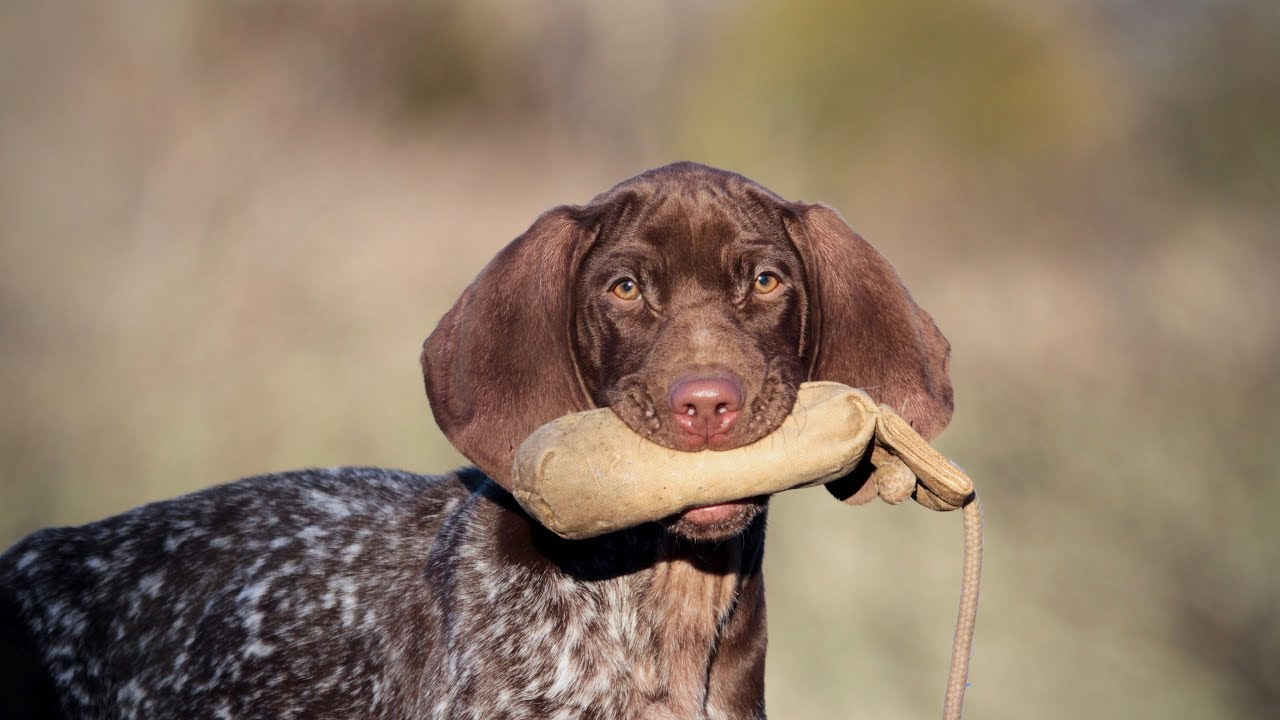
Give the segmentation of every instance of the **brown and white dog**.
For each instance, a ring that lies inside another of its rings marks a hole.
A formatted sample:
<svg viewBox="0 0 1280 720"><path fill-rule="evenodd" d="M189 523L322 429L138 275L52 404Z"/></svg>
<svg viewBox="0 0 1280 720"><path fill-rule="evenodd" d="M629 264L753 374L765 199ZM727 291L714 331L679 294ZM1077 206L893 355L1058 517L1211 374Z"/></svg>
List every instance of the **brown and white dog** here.
<svg viewBox="0 0 1280 720"><path fill-rule="evenodd" d="M532 521L506 493L515 448L539 425L569 412L607 406L640 435L678 450L731 449L766 436L790 413L801 381L831 380L866 389L932 438L948 423L952 405L947 342L907 292L888 262L826 206L789 202L738 174L680 162L628 179L585 205L550 209L485 268L427 340L421 357L431 407L442 430L477 467L432 477L372 468L316 470L250 478L78 527L42 530L15 544L0 560L0 716L88 718L763 718L764 710L765 603L761 571L767 498L711 506L591 540L563 541Z"/></svg>

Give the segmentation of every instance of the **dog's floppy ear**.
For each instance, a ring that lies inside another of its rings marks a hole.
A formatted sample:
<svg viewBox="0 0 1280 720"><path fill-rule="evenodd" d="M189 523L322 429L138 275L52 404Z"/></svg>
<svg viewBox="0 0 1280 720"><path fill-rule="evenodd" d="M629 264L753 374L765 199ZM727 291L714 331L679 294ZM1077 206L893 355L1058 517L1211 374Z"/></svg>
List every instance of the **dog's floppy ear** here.
<svg viewBox="0 0 1280 720"><path fill-rule="evenodd" d="M835 381L866 390L873 398L894 408L922 437L933 439L946 427L953 410L953 395L949 372L949 344L929 315L915 303L890 263L846 224L836 211L824 205L793 203L784 217L789 233L804 261L810 291L811 339L804 350L809 360L809 379Z"/></svg>
<svg viewBox="0 0 1280 720"><path fill-rule="evenodd" d="M426 390L436 422L457 449L499 484L509 488L515 449L534 429L560 416L593 407L581 381L572 348L572 285L579 264L595 234L581 219L583 208L564 206L543 213L526 232L508 245L484 268L426 340L421 357Z"/></svg>

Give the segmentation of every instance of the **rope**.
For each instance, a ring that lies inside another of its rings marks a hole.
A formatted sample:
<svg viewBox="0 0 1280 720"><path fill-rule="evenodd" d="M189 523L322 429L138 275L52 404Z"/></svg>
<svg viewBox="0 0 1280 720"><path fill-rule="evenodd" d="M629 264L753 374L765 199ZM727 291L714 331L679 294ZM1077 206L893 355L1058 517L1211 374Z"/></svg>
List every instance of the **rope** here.
<svg viewBox="0 0 1280 720"><path fill-rule="evenodd" d="M938 511L962 510L964 538L961 593L943 707L943 720L961 720L977 614L982 556L982 520L981 507L971 482L964 473L912 433L902 432L900 428L906 425L894 415L882 413L880 420L898 424L898 434L886 438L894 442L893 452L904 452L905 458L878 446L873 452L872 461L877 466L870 480L877 483L877 494L886 502L896 505L910 497L923 507ZM895 426L889 425L888 430L892 432Z"/></svg>
<svg viewBox="0 0 1280 720"><path fill-rule="evenodd" d="M976 493L962 509L964 533L964 548L961 593L943 710L943 720L957 720L961 718L976 620L982 559L982 512Z"/></svg>

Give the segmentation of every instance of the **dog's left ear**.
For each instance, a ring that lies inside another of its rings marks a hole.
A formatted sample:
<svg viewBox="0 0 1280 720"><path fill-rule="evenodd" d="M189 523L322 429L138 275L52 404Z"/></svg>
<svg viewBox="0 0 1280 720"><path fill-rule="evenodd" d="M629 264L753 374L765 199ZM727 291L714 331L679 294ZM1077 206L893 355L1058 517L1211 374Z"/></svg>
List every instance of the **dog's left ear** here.
<svg viewBox="0 0 1280 720"><path fill-rule="evenodd" d="M593 241L595 231L582 218L584 208L564 206L543 213L525 233L510 243L485 267L425 341L421 359L428 398L437 424L460 452L501 485L509 489L515 450L534 429L563 415L593 407L581 382L571 340L571 287L580 262Z"/></svg>
<svg viewBox="0 0 1280 720"><path fill-rule="evenodd" d="M890 406L927 440L936 437L949 422L953 407L953 393L949 373L950 346L929 315L916 304L889 262L846 224L836 211L823 205L792 203L783 217L788 231L803 259L810 290L811 338L804 351L809 361L809 379L835 381L866 390L875 399Z"/></svg>

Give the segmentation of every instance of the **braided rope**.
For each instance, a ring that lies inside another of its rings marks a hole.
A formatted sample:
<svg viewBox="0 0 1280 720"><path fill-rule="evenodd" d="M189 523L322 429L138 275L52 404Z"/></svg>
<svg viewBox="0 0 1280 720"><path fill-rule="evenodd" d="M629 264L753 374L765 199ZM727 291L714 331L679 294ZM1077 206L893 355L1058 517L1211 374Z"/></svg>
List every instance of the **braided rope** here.
<svg viewBox="0 0 1280 720"><path fill-rule="evenodd" d="M877 447L873 450L871 460L876 467L870 480L876 482L877 492L883 500L894 505L905 500L906 493L924 507L938 511L963 510L964 546L961 595L943 709L943 720L957 720L961 718L976 621L982 558L982 524L981 507L971 481L962 469L937 451L889 406L881 404L876 420Z"/></svg>
<svg viewBox="0 0 1280 720"><path fill-rule="evenodd" d="M876 483L878 497L895 506L910 497L923 507L937 511L962 510L964 538L961 593L943 707L943 720L961 720L977 612L982 558L982 521L981 506L968 478L960 469L935 451L916 435L900 431L904 424L890 413L882 413L880 419L899 424L898 434L894 438L899 452L905 448L914 452L910 459L914 469L900 457L879 446L871 457L876 466L870 481ZM938 468L950 473L954 481L950 484L939 481Z"/></svg>
<svg viewBox="0 0 1280 720"><path fill-rule="evenodd" d="M982 512L976 493L962 509L964 532L964 548L961 593L943 711L943 720L957 720L961 718L976 620L982 559Z"/></svg>

